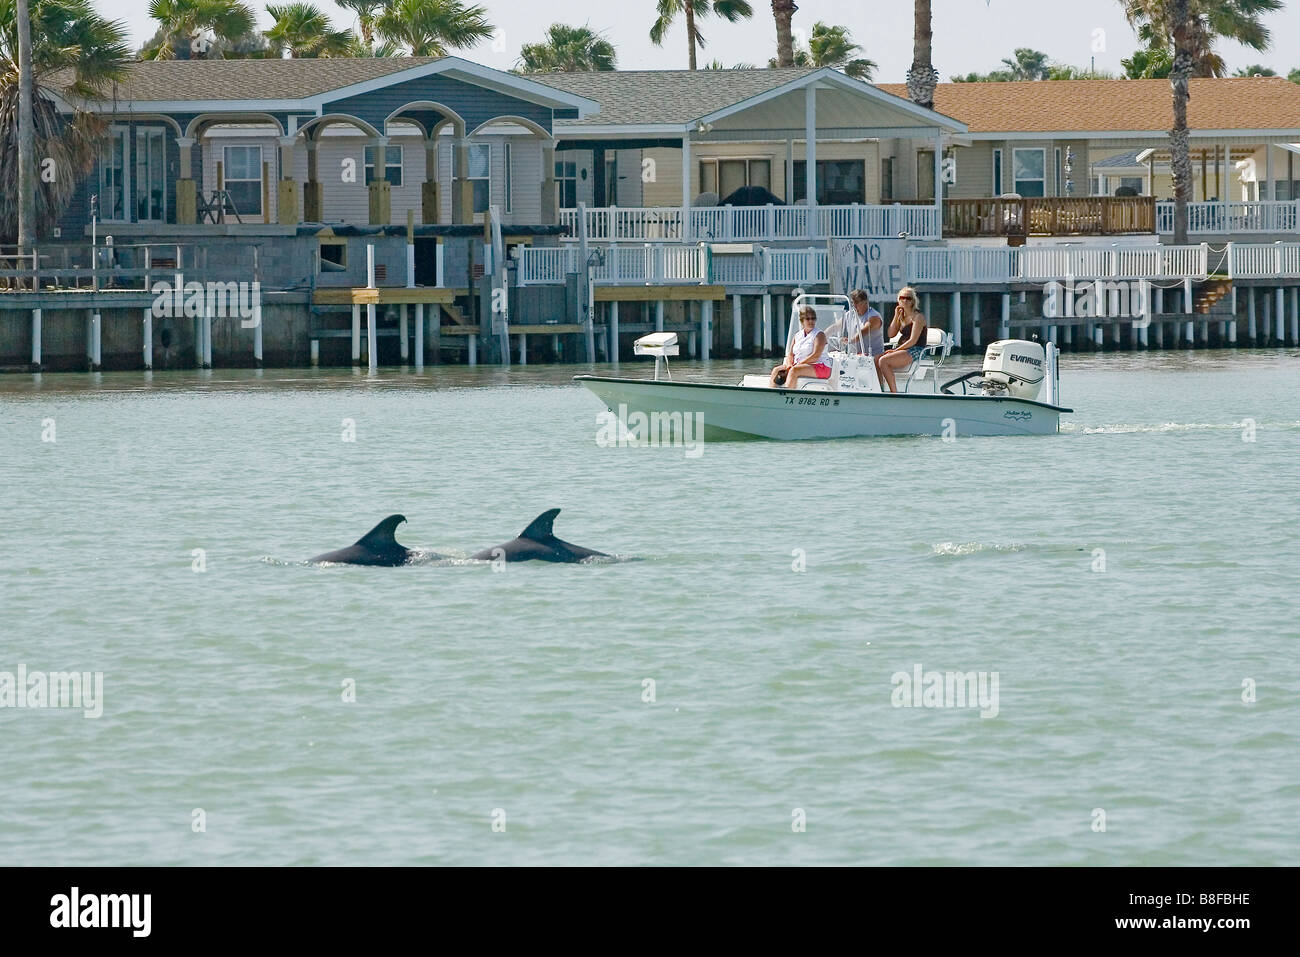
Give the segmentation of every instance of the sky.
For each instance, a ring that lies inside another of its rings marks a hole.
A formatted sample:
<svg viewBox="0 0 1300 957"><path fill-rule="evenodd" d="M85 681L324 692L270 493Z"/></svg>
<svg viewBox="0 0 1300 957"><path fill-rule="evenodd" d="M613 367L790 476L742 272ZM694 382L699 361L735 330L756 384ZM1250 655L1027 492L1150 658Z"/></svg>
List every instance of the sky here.
<svg viewBox="0 0 1300 957"><path fill-rule="evenodd" d="M944 82L953 75L992 70L1018 46L1045 51L1053 61L1086 67L1094 59L1097 70L1121 71L1119 60L1129 55L1137 44L1116 0L933 0L934 62ZM538 41L552 22L589 26L615 44L620 69L685 69L687 53L684 25L677 23L658 49L647 36L656 14L653 0L480 0L497 30L495 38L459 54L490 67L508 70L516 64L521 44ZM902 82L912 57L912 4L906 0L800 0L793 27L807 31L819 20L848 27L868 58L877 62L876 82ZM762 66L775 52L775 31L768 0L750 0L754 18L734 24L712 17L698 25L708 44L699 55L701 65L717 58L726 66L744 62ZM1283 75L1300 66L1300 0L1292 0L1286 9L1266 17L1272 36L1271 48L1263 54L1230 42L1219 45L1231 71L1257 62ZM136 46L151 36L155 29L144 0L92 0L102 15L126 22ZM314 0L341 28L353 25L353 15L330 0ZM262 3L252 2L264 26L272 22Z"/></svg>

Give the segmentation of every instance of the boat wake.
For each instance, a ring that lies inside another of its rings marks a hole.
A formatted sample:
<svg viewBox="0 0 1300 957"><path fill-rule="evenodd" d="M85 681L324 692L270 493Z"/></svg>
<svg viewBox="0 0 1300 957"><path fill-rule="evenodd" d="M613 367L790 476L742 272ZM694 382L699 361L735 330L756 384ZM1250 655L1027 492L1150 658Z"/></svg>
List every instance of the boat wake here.
<svg viewBox="0 0 1300 957"><path fill-rule="evenodd" d="M1228 423L1180 423L1168 422L1160 424L1116 424L1096 426L1085 426L1075 423L1061 423L1060 432L1085 435L1102 434L1156 433L1175 433L1222 430L1227 431L1239 431L1252 427L1256 429L1277 430L1291 430L1300 429L1300 421L1258 422L1241 421Z"/></svg>

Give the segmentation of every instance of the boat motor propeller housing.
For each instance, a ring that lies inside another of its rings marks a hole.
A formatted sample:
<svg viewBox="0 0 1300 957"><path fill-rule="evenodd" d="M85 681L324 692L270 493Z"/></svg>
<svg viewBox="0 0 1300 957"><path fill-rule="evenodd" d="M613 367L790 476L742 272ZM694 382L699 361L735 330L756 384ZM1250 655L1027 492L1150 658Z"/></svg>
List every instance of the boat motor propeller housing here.
<svg viewBox="0 0 1300 957"><path fill-rule="evenodd" d="M1037 400L1045 375L1045 349L1040 343L1025 340L1008 339L991 342L987 348L983 363L983 377L979 383L984 395L1008 395L1012 397L1031 400Z"/></svg>

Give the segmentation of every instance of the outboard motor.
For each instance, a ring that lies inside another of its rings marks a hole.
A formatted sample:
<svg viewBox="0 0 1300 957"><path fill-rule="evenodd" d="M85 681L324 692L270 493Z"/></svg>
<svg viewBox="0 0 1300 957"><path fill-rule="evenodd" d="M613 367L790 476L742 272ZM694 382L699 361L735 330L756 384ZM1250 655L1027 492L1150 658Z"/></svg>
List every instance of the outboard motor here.
<svg viewBox="0 0 1300 957"><path fill-rule="evenodd" d="M1008 395L1012 397L1031 400L1037 400L1045 377L1046 357L1044 348L1040 343L1023 340L1009 339L992 342L987 348L983 363L983 376L979 384L984 395Z"/></svg>

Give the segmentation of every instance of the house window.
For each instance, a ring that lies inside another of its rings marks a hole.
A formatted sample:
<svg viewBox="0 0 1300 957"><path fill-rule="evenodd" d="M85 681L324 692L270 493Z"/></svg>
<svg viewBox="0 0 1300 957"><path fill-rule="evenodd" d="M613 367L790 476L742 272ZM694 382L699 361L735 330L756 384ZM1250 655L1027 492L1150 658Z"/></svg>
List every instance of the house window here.
<svg viewBox="0 0 1300 957"><path fill-rule="evenodd" d="M618 206L618 180L617 153L607 155L605 161L605 206Z"/></svg>
<svg viewBox="0 0 1300 957"><path fill-rule="evenodd" d="M560 160L556 159L554 166L554 177L556 182L558 197L558 208L572 209L577 207L577 165L576 161Z"/></svg>
<svg viewBox="0 0 1300 957"><path fill-rule="evenodd" d="M817 205L845 205L865 202L865 162L860 160L818 160L817 165ZM806 197L806 161L795 161L794 166L794 203Z"/></svg>
<svg viewBox="0 0 1300 957"><path fill-rule="evenodd" d="M399 146L385 146L385 177L391 186L396 187L402 186L403 178L403 148ZM366 146L364 155L365 173L365 182L368 187L374 180L375 147Z"/></svg>
<svg viewBox="0 0 1300 957"><path fill-rule="evenodd" d="M923 201L934 202L936 194L936 187L934 165L935 154L933 150L919 150L916 155L916 166L917 199Z"/></svg>
<svg viewBox="0 0 1300 957"><path fill-rule="evenodd" d="M881 160L881 174L880 197L882 202L888 202L894 200L894 158L886 157Z"/></svg>
<svg viewBox="0 0 1300 957"><path fill-rule="evenodd" d="M128 214L127 207L128 173L127 160L129 145L129 130L124 127L114 127L101 153L99 168L98 208L99 218L108 221L126 221Z"/></svg>
<svg viewBox="0 0 1300 957"><path fill-rule="evenodd" d="M1054 148L1054 195L1059 196L1064 195L1063 180L1062 151L1058 148Z"/></svg>
<svg viewBox="0 0 1300 957"><path fill-rule="evenodd" d="M317 272L337 272L345 270L347 265L347 240L321 240L319 247L319 260L317 266Z"/></svg>
<svg viewBox="0 0 1300 957"><path fill-rule="evenodd" d="M754 186L771 190L771 158L742 158L718 158L701 160L699 168L701 192L716 192L720 199L724 199L742 187Z"/></svg>
<svg viewBox="0 0 1300 957"><path fill-rule="evenodd" d="M487 212L490 202L490 175L491 153L490 144L470 144L468 151L469 166L467 178L473 185L473 212L477 214Z"/></svg>
<svg viewBox="0 0 1300 957"><path fill-rule="evenodd" d="M261 146L225 146L224 151L224 177L225 187L240 217L250 216L257 217L262 215L262 161Z"/></svg>
<svg viewBox="0 0 1300 957"><path fill-rule="evenodd" d="M1046 151L1041 148L1018 148L1013 150L1013 164L1014 192L1024 197L1045 197Z"/></svg>
<svg viewBox="0 0 1300 957"><path fill-rule="evenodd" d="M1105 178L1099 175L1090 177L1090 195L1095 196L1102 196L1106 195L1105 188Z"/></svg>
<svg viewBox="0 0 1300 957"><path fill-rule="evenodd" d="M505 213L512 213L513 187L512 160L512 150L511 145L508 141L504 146L505 200Z"/></svg>
<svg viewBox="0 0 1300 957"><path fill-rule="evenodd" d="M1125 176L1118 179L1118 187L1125 189L1125 195L1134 195L1140 196L1144 194L1145 178L1141 176L1131 177ZM1134 191L1130 194L1129 190Z"/></svg>
<svg viewBox="0 0 1300 957"><path fill-rule="evenodd" d="M1002 149L993 149L992 154L992 196L997 197L1003 192L1002 185L1003 176L1002 173L1003 153Z"/></svg>
<svg viewBox="0 0 1300 957"><path fill-rule="evenodd" d="M165 132L162 128L146 127L137 127L135 143L135 171L134 175L135 219L139 222L163 222L166 217L166 194L167 190Z"/></svg>

